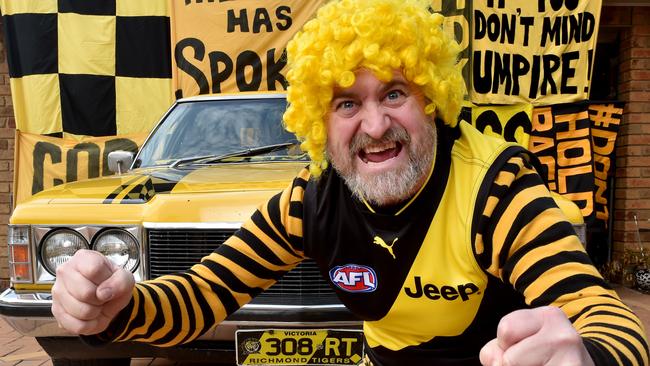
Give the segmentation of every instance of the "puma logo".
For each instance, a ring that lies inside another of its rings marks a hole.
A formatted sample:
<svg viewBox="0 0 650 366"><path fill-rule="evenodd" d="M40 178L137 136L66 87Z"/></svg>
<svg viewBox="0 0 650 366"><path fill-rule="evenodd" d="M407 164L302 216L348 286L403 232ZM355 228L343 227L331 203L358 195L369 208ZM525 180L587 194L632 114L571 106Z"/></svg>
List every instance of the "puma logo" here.
<svg viewBox="0 0 650 366"><path fill-rule="evenodd" d="M377 236L375 236L373 242L373 243L378 245L387 250L393 258L394 259L396 259L396 256L394 255L393 248L394 245L398 239L399 238L395 238L389 246L381 237Z"/></svg>

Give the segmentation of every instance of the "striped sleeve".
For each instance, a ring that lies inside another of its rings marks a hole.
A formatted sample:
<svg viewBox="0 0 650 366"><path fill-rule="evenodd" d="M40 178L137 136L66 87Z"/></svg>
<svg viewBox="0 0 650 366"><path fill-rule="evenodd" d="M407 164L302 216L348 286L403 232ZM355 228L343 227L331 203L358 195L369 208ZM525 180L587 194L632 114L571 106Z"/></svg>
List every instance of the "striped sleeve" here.
<svg viewBox="0 0 650 366"><path fill-rule="evenodd" d="M107 330L98 336L103 341L140 341L162 346L172 346L193 340L248 302L255 296L273 284L304 259L302 248L302 201L309 174L306 168L297 176L289 187L260 206L235 234L216 250L185 272L160 277L154 280L139 283L135 286L132 299L127 307L123 309Z"/></svg>
<svg viewBox="0 0 650 366"><path fill-rule="evenodd" d="M483 204L476 208L478 222L474 234L474 244L475 254L480 264L486 271L513 286L515 290L523 295L530 306L552 305L561 308L583 338L584 344L597 365L647 365L649 361L648 343L643 325L635 314L625 305L592 264L570 224L557 206L544 185L542 180L523 155L510 158L496 175L495 179L485 183L492 185L486 188L489 193Z"/></svg>

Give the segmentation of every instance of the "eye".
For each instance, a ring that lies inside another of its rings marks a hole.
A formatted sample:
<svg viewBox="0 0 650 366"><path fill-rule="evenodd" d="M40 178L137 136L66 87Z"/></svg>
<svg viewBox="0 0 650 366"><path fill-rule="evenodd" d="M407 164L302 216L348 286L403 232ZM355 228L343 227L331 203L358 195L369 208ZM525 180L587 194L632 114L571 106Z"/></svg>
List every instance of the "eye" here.
<svg viewBox="0 0 650 366"><path fill-rule="evenodd" d="M336 100L332 103L334 109L333 111L339 116L345 118L349 118L355 115L359 109L359 104L353 99L342 99Z"/></svg>
<svg viewBox="0 0 650 366"><path fill-rule="evenodd" d="M386 98L390 100L396 100L400 95L404 95L403 94L401 91L395 90L393 90L389 92L388 93L386 97Z"/></svg>
<svg viewBox="0 0 650 366"><path fill-rule="evenodd" d="M384 96L385 101L391 104L400 103L398 102L402 101L406 94L403 90L399 89L392 89L386 93L385 98Z"/></svg>
<svg viewBox="0 0 650 366"><path fill-rule="evenodd" d="M354 108L355 104L352 100L343 100L336 105L336 109L339 110L343 109L344 110L348 110Z"/></svg>

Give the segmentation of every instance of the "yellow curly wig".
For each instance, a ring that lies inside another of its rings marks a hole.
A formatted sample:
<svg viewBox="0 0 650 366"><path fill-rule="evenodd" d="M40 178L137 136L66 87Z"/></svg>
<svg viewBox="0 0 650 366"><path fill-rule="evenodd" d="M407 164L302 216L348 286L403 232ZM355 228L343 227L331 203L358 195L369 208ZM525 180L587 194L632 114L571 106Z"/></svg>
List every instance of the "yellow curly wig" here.
<svg viewBox="0 0 650 366"><path fill-rule="evenodd" d="M401 70L406 79L420 87L430 103L425 108L425 113L431 114L435 111L446 124L455 125L461 108L464 81L457 65L457 57L460 49L456 42L442 32L443 16L429 12L427 1L413 0L336 0L326 4L317 11L316 17L306 23L287 45L287 78L289 85L287 97L289 105L284 115L285 127L302 141L301 147L311 158L310 172L317 178L327 166L325 152L327 137L326 121L335 86L344 88L352 86L355 81L355 71L362 68L372 71L380 80L389 81L394 70Z"/></svg>

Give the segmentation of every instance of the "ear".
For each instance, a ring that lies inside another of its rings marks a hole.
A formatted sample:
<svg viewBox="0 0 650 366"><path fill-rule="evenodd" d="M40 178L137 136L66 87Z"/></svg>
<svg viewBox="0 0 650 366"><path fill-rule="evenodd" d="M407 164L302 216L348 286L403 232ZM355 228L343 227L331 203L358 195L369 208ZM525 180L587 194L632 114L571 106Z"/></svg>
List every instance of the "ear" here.
<svg viewBox="0 0 650 366"><path fill-rule="evenodd" d="M434 121L436 118L437 113L437 108L435 104L428 98L425 99L424 113L428 116L430 116Z"/></svg>

